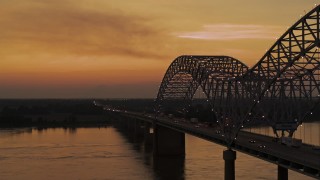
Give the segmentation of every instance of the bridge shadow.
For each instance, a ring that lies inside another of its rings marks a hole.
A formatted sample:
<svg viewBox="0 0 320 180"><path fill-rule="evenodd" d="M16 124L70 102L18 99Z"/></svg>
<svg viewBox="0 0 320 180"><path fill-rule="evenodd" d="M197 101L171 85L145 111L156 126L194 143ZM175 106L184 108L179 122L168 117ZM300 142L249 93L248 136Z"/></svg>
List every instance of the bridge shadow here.
<svg viewBox="0 0 320 180"><path fill-rule="evenodd" d="M183 157L178 157L174 158L170 157L159 157L155 158L154 156L153 161L153 166L154 170L158 177L159 177L166 180L169 179L184 180L185 178L185 158Z"/></svg>
<svg viewBox="0 0 320 180"><path fill-rule="evenodd" d="M114 126L117 131L127 142L131 144L132 147L135 151L143 156L144 165L148 168L152 168L154 172L154 179L158 179L169 180L167 179L184 180L185 178L185 157L153 157L153 148L152 143L145 143L149 139L142 134L136 131L138 130L134 130L126 125L122 124L115 123ZM145 127L141 126L140 128L142 129Z"/></svg>

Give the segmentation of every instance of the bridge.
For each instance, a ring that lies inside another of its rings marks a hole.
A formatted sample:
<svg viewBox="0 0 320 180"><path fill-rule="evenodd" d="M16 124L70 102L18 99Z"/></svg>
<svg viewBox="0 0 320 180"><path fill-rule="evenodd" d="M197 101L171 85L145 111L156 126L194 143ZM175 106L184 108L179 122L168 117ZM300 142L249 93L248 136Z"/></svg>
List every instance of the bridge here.
<svg viewBox="0 0 320 180"><path fill-rule="evenodd" d="M278 137L281 130L281 136L286 135L292 137L297 127L309 117L320 102L320 58L319 54L320 40L320 5L316 7L302 17L279 38L254 66L250 68L239 60L228 56L203 56L185 55L176 58L167 69L160 86L154 108L155 114L147 118L142 114L130 112L120 112L125 116L142 120L152 123L154 131L154 148L155 154L184 154L184 140L183 133L189 133L222 145L228 148L223 155L225 162L225 179L234 179L234 162L236 158L236 153L233 149L244 152L253 156L269 161L278 165L278 179L288 179L288 168L316 178L320 178L320 156L305 145L300 148L284 147L268 138L246 133L241 130L251 123L257 121L270 125ZM187 113L197 89L202 91L211 110L212 119L217 125L216 129L192 127L186 123L180 123L177 119L160 117L169 109ZM254 146L247 141L252 138L257 139L267 145L268 148ZM291 127L284 127L289 123ZM216 134L217 131L222 133Z"/></svg>
<svg viewBox="0 0 320 180"><path fill-rule="evenodd" d="M212 142L228 147L223 134L218 127L209 127L205 125L201 125L199 126L184 119L178 118L162 117L158 117L155 125L154 122L154 114L148 114L136 112L122 111L116 111L112 113L116 113L117 117L121 117L116 121L124 121L121 123L130 124L130 127L139 133L143 134L149 140L151 135L154 156L185 156L185 151L184 132ZM272 137L241 131L238 135L236 141L230 146L234 149L249 155L278 165L278 175L279 179L286 179L282 176L288 176L288 169L319 179L320 175L320 151L312 149L312 146L303 143L300 148L282 145L273 138ZM153 133L150 134L150 129L153 129Z"/></svg>

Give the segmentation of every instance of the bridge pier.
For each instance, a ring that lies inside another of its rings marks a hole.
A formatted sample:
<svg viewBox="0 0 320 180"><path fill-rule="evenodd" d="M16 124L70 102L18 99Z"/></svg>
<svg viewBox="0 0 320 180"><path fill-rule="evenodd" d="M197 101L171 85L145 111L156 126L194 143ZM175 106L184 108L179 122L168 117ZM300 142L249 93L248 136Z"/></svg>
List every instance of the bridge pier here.
<svg viewBox="0 0 320 180"><path fill-rule="evenodd" d="M136 126L137 130L136 131L138 135L139 136L143 138L145 134L145 122L138 120L137 119Z"/></svg>
<svg viewBox="0 0 320 180"><path fill-rule="evenodd" d="M185 134L181 132L176 131L156 124L153 124L154 135L153 154L155 156L185 156Z"/></svg>
<svg viewBox="0 0 320 180"><path fill-rule="evenodd" d="M144 127L144 143L145 147L148 146L152 146L153 142L153 131L151 134L150 130L151 132L151 127L150 123L145 122Z"/></svg>
<svg viewBox="0 0 320 180"><path fill-rule="evenodd" d="M288 169L279 165L278 166L278 180L288 180Z"/></svg>
<svg viewBox="0 0 320 180"><path fill-rule="evenodd" d="M117 121L120 122L121 122L121 126L126 129L127 132L130 133L130 137L132 141L136 142L142 140L143 140L145 134L144 126L144 122L138 119L136 119L124 117L121 121Z"/></svg>
<svg viewBox="0 0 320 180"><path fill-rule="evenodd" d="M223 151L223 158L225 161L225 180L235 180L235 165L236 155L236 151L234 151L230 149Z"/></svg>

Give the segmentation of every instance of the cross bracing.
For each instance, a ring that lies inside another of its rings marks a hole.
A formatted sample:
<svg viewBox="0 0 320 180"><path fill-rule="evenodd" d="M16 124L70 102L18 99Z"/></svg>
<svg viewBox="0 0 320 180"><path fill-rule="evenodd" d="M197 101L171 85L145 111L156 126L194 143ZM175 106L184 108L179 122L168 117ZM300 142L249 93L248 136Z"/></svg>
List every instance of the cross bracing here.
<svg viewBox="0 0 320 180"><path fill-rule="evenodd" d="M320 43L319 39L320 29L320 6L317 6L299 20L283 34L251 69L240 61L234 58L227 56L182 56L178 57L171 63L164 76L157 95L156 104L156 112L161 111L161 104L167 100L184 100L186 104L190 104L198 88L201 88L211 106L215 118L224 132L227 142L231 144L239 131L246 123L257 119L261 119L267 122L273 127L280 123L286 122L299 124L304 121L320 101Z"/></svg>

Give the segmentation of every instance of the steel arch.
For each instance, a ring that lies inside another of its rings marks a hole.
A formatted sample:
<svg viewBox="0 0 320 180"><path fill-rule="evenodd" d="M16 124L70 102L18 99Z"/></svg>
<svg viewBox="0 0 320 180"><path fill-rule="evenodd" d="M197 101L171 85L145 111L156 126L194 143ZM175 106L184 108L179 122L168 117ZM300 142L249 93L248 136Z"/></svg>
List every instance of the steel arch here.
<svg viewBox="0 0 320 180"><path fill-rule="evenodd" d="M196 90L200 86L213 106L215 115L226 136L226 140L230 145L240 129L244 126L247 121L266 118L274 128L276 123L286 120L289 121L295 120L297 125L303 120L320 101L320 69L319 46L320 6L317 6L309 12L298 21L282 35L260 60L258 63L248 70L248 67L236 59L226 56L181 56L175 59L169 67L164 77L160 86L156 101L156 109L159 110L162 102L166 99L182 99L189 104Z"/></svg>
<svg viewBox="0 0 320 180"><path fill-rule="evenodd" d="M195 93L199 86L200 86L208 99L211 97L209 94L212 90L211 81L219 81L227 79L241 76L248 70L247 66L238 60L231 57L225 56L180 56L173 61L167 70L165 74L159 89L156 101L157 109L159 109L163 101L167 99L182 99L189 103L192 99Z"/></svg>

